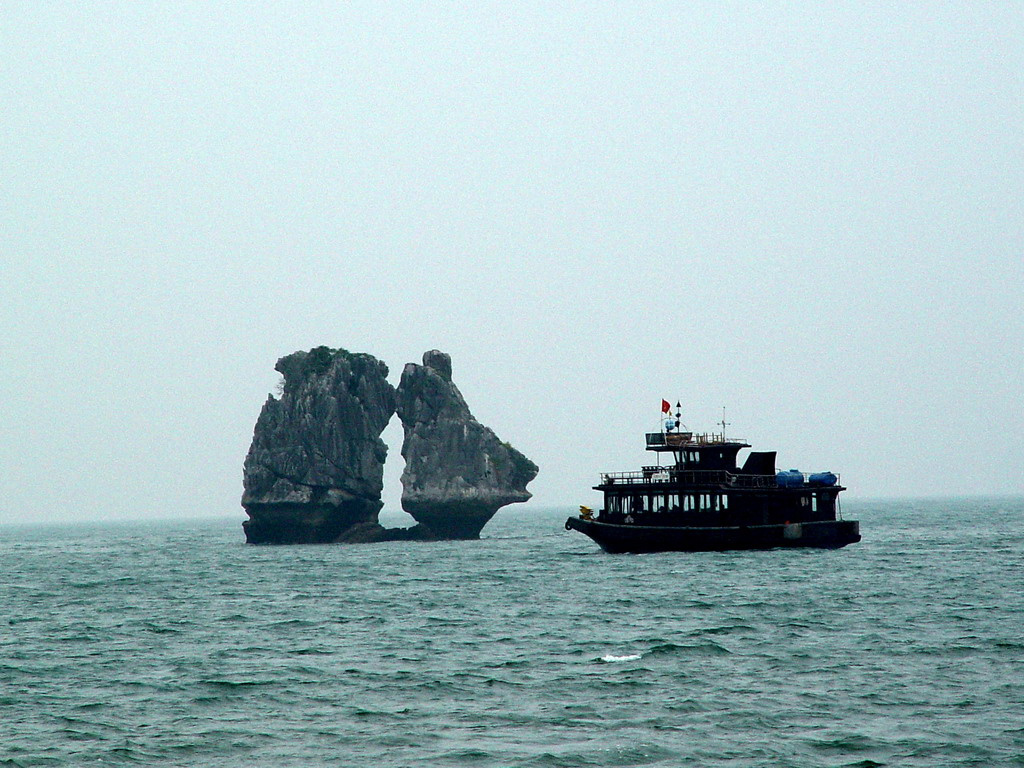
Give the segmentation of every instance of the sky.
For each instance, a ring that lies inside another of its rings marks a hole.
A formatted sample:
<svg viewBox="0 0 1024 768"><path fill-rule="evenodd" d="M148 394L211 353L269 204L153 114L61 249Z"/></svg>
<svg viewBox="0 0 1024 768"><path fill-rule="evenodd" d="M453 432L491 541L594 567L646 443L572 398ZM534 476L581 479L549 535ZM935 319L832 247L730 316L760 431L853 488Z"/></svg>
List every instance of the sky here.
<svg viewBox="0 0 1024 768"><path fill-rule="evenodd" d="M779 467L839 472L851 498L1024 493L1024 45L1024 6L1014 3L722 3L50 2L7 0L0 28L0 522L243 515L241 468L261 406L279 378L273 364L286 353L323 344L373 354L388 364L395 385L404 366L434 347L452 354L455 379L477 418L540 465L530 507L594 504L597 474L650 464L642 433L658 428L660 400L679 401L690 429L710 430L726 408L729 434L779 454ZM396 420L387 428L386 510L399 506L401 429Z"/></svg>

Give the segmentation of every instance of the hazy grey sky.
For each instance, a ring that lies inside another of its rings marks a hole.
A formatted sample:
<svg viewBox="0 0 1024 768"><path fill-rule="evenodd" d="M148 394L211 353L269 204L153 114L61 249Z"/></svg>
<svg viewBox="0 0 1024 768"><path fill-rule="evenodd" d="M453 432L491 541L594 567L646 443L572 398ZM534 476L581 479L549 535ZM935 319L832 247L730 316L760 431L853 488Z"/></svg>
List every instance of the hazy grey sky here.
<svg viewBox="0 0 1024 768"><path fill-rule="evenodd" d="M371 352L389 364L395 384L404 365L432 347L452 353L456 380L477 417L540 464L532 505L593 503L596 472L634 468L646 460L641 433L657 426L660 399L681 400L690 427L709 427L727 405L733 433L779 453L781 466L839 471L853 496L1024 492L1024 254L1024 5L1017 3L396 3L6 2L0 15L0 428L0 521L241 514L241 465L278 356L320 344ZM401 428L392 423L386 503L393 509L399 496Z"/></svg>

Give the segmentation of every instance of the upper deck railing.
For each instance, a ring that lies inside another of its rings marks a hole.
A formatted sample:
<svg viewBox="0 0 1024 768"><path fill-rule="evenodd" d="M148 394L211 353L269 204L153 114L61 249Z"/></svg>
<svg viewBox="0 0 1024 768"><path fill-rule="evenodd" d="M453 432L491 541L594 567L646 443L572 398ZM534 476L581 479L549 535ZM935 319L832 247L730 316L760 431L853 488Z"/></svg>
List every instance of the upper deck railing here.
<svg viewBox="0 0 1024 768"><path fill-rule="evenodd" d="M667 467L645 467L640 471L605 473L600 475L602 485L623 484L650 484L654 485L675 484L682 484L698 486L721 486L747 488L771 488L778 487L777 476L733 473L726 470L692 470ZM811 473L801 473L803 477L803 486L813 487L809 481ZM835 485L841 485L841 481L837 473Z"/></svg>
<svg viewBox="0 0 1024 768"><path fill-rule="evenodd" d="M726 438L724 433L662 432L646 433L646 444L648 448L668 447L673 448L683 448L696 446L719 445L727 443L735 443L746 444L745 439L732 437Z"/></svg>

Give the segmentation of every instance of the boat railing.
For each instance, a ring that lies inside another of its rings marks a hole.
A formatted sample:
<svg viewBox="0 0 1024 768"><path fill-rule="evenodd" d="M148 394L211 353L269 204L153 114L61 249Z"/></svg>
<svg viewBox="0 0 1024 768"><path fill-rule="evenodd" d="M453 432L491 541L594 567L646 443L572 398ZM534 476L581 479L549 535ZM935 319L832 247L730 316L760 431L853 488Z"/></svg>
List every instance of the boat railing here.
<svg viewBox="0 0 1024 768"><path fill-rule="evenodd" d="M677 483L704 484L719 484L727 482L730 474L724 470L680 470L668 467L645 467L640 471L634 471L610 473L602 473L601 478L602 484L649 483Z"/></svg>
<svg viewBox="0 0 1024 768"><path fill-rule="evenodd" d="M725 443L747 443L743 438L726 437L724 433L695 433L688 431L684 432L662 432L646 433L646 443L648 447L655 447L666 446L683 448L689 446L719 445Z"/></svg>
<svg viewBox="0 0 1024 768"><path fill-rule="evenodd" d="M746 443L746 439L734 437L726 438L724 433L712 433L693 434L689 444L703 445L729 443Z"/></svg>
<svg viewBox="0 0 1024 768"><path fill-rule="evenodd" d="M735 474L730 473L726 473L730 476L726 483L734 487L745 488L775 488L779 486L775 475Z"/></svg>
<svg viewBox="0 0 1024 768"><path fill-rule="evenodd" d="M637 471L602 473L600 477L602 485L648 483L653 484L678 483L693 485L728 486L742 488L774 488L779 486L776 474L766 475L733 473L726 470L683 470L667 467L650 466ZM812 473L801 473L803 477L803 487L817 487L809 481ZM841 485L840 477L836 475L836 485Z"/></svg>

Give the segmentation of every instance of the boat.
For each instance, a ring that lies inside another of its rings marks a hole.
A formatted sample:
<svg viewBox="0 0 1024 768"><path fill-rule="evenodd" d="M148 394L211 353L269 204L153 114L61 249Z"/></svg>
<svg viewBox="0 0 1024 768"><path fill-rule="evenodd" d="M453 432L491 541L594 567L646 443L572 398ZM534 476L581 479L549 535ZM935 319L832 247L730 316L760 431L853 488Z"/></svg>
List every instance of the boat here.
<svg viewBox="0 0 1024 768"><path fill-rule="evenodd" d="M678 409L673 420L670 413L659 432L646 433L646 449L659 455L659 465L632 472L603 473L594 489L603 493L603 506L597 513L582 505L578 516L568 518L564 528L586 534L608 553L640 553L670 551L714 551L792 547L838 548L861 541L858 520L843 520L837 498L844 489L837 474L829 472L804 473L797 470L776 471L776 451L750 452L739 467L738 453L751 446L742 439L726 438L724 413L721 432L697 433L684 430ZM660 461L666 454L672 459L663 466Z"/></svg>

